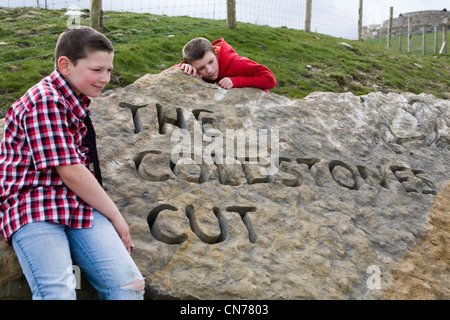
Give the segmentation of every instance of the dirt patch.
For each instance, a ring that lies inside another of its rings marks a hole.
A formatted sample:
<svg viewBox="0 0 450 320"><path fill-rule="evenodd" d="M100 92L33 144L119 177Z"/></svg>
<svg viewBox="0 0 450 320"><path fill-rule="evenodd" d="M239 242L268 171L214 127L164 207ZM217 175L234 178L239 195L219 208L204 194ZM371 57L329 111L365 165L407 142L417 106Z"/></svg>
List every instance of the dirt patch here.
<svg viewBox="0 0 450 320"><path fill-rule="evenodd" d="M430 228L420 243L415 246L411 250L392 272L394 280L390 288L385 294L384 299L414 299L418 300L427 299L450 299L450 251L448 247L450 244L450 180L436 197L435 202L430 210L429 219Z"/></svg>

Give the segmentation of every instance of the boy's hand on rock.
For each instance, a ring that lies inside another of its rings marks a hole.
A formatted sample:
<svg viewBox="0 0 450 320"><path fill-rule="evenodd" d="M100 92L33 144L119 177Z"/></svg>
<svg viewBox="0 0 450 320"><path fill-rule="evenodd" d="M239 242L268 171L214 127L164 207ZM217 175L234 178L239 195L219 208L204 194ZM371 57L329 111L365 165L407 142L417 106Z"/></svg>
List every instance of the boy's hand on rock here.
<svg viewBox="0 0 450 320"><path fill-rule="evenodd" d="M181 68L183 71L184 69L185 74L194 76L194 78L197 74L197 69L191 65L186 63L182 63Z"/></svg>
<svg viewBox="0 0 450 320"><path fill-rule="evenodd" d="M129 253L131 253L131 249L135 246L134 245L131 239L130 229L128 225L121 215L115 220L111 220L111 222L122 241L124 245L128 252Z"/></svg>
<svg viewBox="0 0 450 320"><path fill-rule="evenodd" d="M218 83L219 86L227 90L233 88L233 84L232 80L228 77L224 77L226 78L221 79Z"/></svg>

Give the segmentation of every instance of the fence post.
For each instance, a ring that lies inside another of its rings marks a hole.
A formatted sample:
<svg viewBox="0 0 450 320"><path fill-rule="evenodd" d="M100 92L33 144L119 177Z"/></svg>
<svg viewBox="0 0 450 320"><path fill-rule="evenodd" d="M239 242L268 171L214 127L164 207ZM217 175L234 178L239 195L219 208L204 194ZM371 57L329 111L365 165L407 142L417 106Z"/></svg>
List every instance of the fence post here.
<svg viewBox="0 0 450 320"><path fill-rule="evenodd" d="M393 17L393 7L390 7L390 15L388 31L388 36L387 47L390 48L392 47L392 35Z"/></svg>
<svg viewBox="0 0 450 320"><path fill-rule="evenodd" d="M410 16L408 19L408 53L411 53L412 51L412 19Z"/></svg>
<svg viewBox="0 0 450 320"><path fill-rule="evenodd" d="M379 34L379 38L380 46L382 45L383 37L383 26L381 25Z"/></svg>
<svg viewBox="0 0 450 320"><path fill-rule="evenodd" d="M312 0L307 0L306 3L306 7L305 24L305 30L306 32L310 32L311 30L311 22L312 4Z"/></svg>
<svg viewBox="0 0 450 320"><path fill-rule="evenodd" d="M436 26L434 26L434 54L436 54L438 50L438 27Z"/></svg>
<svg viewBox="0 0 450 320"><path fill-rule="evenodd" d="M102 4L102 0L91 0L90 17L90 26L96 30L101 32L101 20Z"/></svg>
<svg viewBox="0 0 450 320"><path fill-rule="evenodd" d="M402 35L403 31L402 33L403 29L401 25L399 28L399 51L403 50L402 49Z"/></svg>
<svg viewBox="0 0 450 320"><path fill-rule="evenodd" d="M424 25L422 28L423 37L422 38L422 54L425 55L426 55L426 28Z"/></svg>
<svg viewBox="0 0 450 320"><path fill-rule="evenodd" d="M230 29L236 29L236 0L227 0L227 27Z"/></svg>
<svg viewBox="0 0 450 320"><path fill-rule="evenodd" d="M446 20L443 27L443 36L442 43L443 41L441 52L440 50L441 55L443 53L447 53L447 34L448 24L448 19L446 19Z"/></svg>
<svg viewBox="0 0 450 320"><path fill-rule="evenodd" d="M358 28L358 41L362 41L362 9L363 0L359 0L359 11Z"/></svg>
<svg viewBox="0 0 450 320"><path fill-rule="evenodd" d="M358 27L358 41L362 41L362 9L363 0L359 0L359 10Z"/></svg>

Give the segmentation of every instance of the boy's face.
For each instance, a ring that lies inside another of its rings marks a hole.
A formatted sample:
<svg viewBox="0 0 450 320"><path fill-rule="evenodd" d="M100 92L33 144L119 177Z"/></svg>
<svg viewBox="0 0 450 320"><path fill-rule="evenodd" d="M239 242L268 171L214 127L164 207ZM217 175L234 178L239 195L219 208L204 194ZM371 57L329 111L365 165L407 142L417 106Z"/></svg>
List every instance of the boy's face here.
<svg viewBox="0 0 450 320"><path fill-rule="evenodd" d="M213 52L209 51L202 57L204 58L197 60L196 60L191 63L197 70L197 71L201 78L211 81L216 81L219 75L219 65L218 60L216 56Z"/></svg>
<svg viewBox="0 0 450 320"><path fill-rule="evenodd" d="M113 68L113 63L114 53L105 51L95 51L88 54L86 58L78 60L77 64L75 65L66 57L62 57L59 59L67 59L67 61L63 61L64 65L58 67L64 76L73 90L78 95L82 93L90 97L96 97L100 96L102 91L109 82L110 80L110 75Z"/></svg>

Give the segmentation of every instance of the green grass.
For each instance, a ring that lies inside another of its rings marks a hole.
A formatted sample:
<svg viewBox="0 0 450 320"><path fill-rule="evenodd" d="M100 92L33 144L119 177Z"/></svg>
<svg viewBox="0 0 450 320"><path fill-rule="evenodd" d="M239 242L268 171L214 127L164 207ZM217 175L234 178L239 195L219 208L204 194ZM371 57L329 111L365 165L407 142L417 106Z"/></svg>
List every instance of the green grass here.
<svg viewBox="0 0 450 320"><path fill-rule="evenodd" d="M403 52L367 42L352 41L319 34L284 28L274 28L243 23L238 23L237 31L226 28L225 21L217 21L184 17L173 18L146 14L104 12L104 32L113 42L116 50L112 80L107 89L126 86L147 73L157 74L182 60L181 51L185 43L195 37L201 36L213 40L224 37L238 53L269 67L277 78L277 86L270 91L294 99L301 99L313 91L352 92L359 96L373 91L427 93L449 100L450 76L449 54L425 56ZM0 116L4 116L5 110L31 86L53 71L54 65L52 54L58 34L65 28L65 18L61 18L64 12L60 10L26 9L0 9L0 42L6 42L8 46L0 46L0 53L15 50L27 50L26 55L40 57L9 64L8 60L23 59L23 51L0 55ZM88 25L88 19L83 19L82 24ZM19 41L10 40L20 36ZM345 46L342 42L349 44L352 48Z"/></svg>

